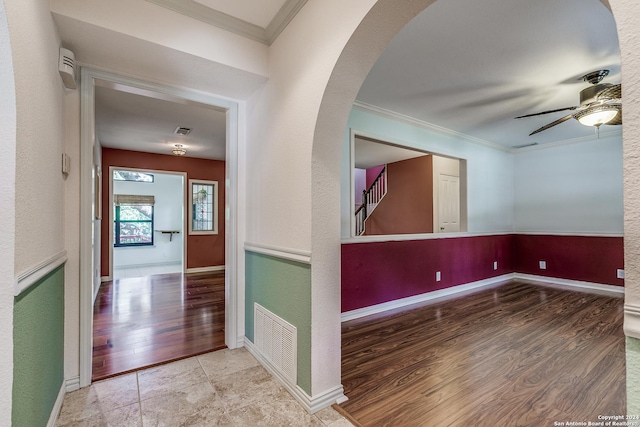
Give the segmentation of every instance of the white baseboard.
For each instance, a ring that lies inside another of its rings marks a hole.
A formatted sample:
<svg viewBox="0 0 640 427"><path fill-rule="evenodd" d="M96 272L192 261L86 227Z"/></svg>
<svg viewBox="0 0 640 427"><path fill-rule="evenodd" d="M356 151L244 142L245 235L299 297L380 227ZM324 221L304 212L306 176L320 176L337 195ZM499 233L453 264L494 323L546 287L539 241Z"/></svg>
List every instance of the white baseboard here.
<svg viewBox="0 0 640 427"><path fill-rule="evenodd" d="M101 276L100 279L101 282L112 281L112 276Z"/></svg>
<svg viewBox="0 0 640 427"><path fill-rule="evenodd" d="M624 329L625 335L633 338L640 339L640 306L632 304L624 304Z"/></svg>
<svg viewBox="0 0 640 427"><path fill-rule="evenodd" d="M80 389L80 378L81 377L78 376L71 378L65 380L65 390L67 393L70 392L75 391Z"/></svg>
<svg viewBox="0 0 640 427"><path fill-rule="evenodd" d="M66 383L67 382L63 381L60 388L59 392L53 407L51 411L50 416L47 423L47 427L55 427L55 425L61 410L65 394L66 394Z"/></svg>
<svg viewBox="0 0 640 427"><path fill-rule="evenodd" d="M523 281L568 288L583 291L596 291L603 292L617 296L624 295L625 289L621 286L603 284L565 279L527 274L519 273L514 273L514 279Z"/></svg>
<svg viewBox="0 0 640 427"><path fill-rule="evenodd" d="M245 337L243 340L244 346L290 393L307 411L312 414L335 403L341 403L349 399L344 394L343 386L341 385L317 395L309 396L305 391L295 384L293 384L278 372L272 365L260 352L250 340Z"/></svg>
<svg viewBox="0 0 640 427"><path fill-rule="evenodd" d="M186 273L192 273L209 272L224 271L225 269L225 265L220 265L222 266L212 266L206 267L192 268L188 268L186 269Z"/></svg>
<svg viewBox="0 0 640 427"><path fill-rule="evenodd" d="M514 279L514 273L510 273L504 275L456 286L391 301L342 313L341 320L343 322L387 311L406 307L414 304L433 300L461 293L493 286L505 283Z"/></svg>

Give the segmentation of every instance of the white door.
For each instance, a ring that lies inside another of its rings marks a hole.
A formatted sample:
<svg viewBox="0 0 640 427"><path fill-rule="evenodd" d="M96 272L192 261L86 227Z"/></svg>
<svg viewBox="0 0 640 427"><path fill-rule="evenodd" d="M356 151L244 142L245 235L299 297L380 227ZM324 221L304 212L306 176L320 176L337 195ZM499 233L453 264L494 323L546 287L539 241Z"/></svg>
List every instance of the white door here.
<svg viewBox="0 0 640 427"><path fill-rule="evenodd" d="M439 174L438 201L438 216L439 226L437 232L445 233L448 232L456 232L460 231L460 190L459 177L443 174Z"/></svg>

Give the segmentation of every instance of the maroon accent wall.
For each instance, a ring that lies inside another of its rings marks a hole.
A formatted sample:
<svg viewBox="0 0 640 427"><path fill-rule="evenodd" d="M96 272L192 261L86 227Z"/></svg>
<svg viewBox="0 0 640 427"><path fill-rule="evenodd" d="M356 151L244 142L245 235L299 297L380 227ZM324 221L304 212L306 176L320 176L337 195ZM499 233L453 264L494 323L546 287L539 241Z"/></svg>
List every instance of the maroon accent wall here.
<svg viewBox="0 0 640 427"><path fill-rule="evenodd" d="M348 311L514 272L597 283L624 286L624 281L616 278L616 269L624 268L623 237L542 236L522 235L517 234L470 237L349 244L342 245L342 312ZM540 270L537 263L541 260L547 261L547 270ZM435 271L441 271L442 279L439 283L435 281ZM493 261L498 261L498 270L493 270Z"/></svg>
<svg viewBox="0 0 640 427"><path fill-rule="evenodd" d="M428 155L402 161L387 164L387 192L385 196L366 220L365 227L365 235L384 235L422 233L433 233L433 157Z"/></svg>
<svg viewBox="0 0 640 427"><path fill-rule="evenodd" d="M101 276L108 276L109 264L109 231L110 224L108 220L109 196L109 188L110 184L109 171L110 166L177 172L186 172L185 193L185 219L184 230L188 230L188 179L210 180L219 182L218 193L218 235L201 235L195 236L187 235L187 268L194 268L225 265L225 223L224 219L225 193L225 162L221 161L147 153L106 148L102 148L102 164L103 176L102 195L103 217L101 229Z"/></svg>
<svg viewBox="0 0 640 427"><path fill-rule="evenodd" d="M376 166L366 169L366 188L364 189L369 189L372 184L384 167L386 165L378 165L380 166Z"/></svg>
<svg viewBox="0 0 640 427"><path fill-rule="evenodd" d="M490 236L366 243L342 245L342 308L343 312L480 280L512 272L511 252L512 236L508 235ZM436 283L435 276L436 271L441 271L441 281ZM498 261L498 270L493 270L493 261Z"/></svg>
<svg viewBox="0 0 640 427"><path fill-rule="evenodd" d="M516 250L513 257L515 272L597 283L624 286L624 279L616 279L616 270L624 268L623 237L598 237L543 235L514 235L514 246ZM540 270L539 265L540 260L546 261L547 270Z"/></svg>

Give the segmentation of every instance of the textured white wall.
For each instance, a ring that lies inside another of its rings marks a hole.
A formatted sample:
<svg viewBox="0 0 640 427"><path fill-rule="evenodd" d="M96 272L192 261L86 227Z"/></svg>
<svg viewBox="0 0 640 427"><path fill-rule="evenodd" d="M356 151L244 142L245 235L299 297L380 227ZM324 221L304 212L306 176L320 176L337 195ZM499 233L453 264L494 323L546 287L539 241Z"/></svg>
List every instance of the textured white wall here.
<svg viewBox="0 0 640 427"><path fill-rule="evenodd" d="M0 94L0 152L4 153L0 159L0 206L2 206L2 221L0 221L0 233L3 237L0 241L0 326L0 340L3 344L0 353L0 426L11 426L13 362L13 306L14 302L13 291L14 263L14 227L15 213L14 208L16 124L15 92L11 50L9 34L4 5L4 1L0 1Z"/></svg>
<svg viewBox="0 0 640 427"><path fill-rule="evenodd" d="M624 218L625 286L625 304L630 307L640 308L640 83L640 54L640 3L635 0L610 0L618 28L621 51L622 69L622 82L624 86L623 164L624 172ZM636 340L629 338L627 349L627 406L629 411L640 409L640 346ZM625 329L630 324L633 316L625 313ZM640 331L636 330L633 336L640 338Z"/></svg>
<svg viewBox="0 0 640 427"><path fill-rule="evenodd" d="M515 209L515 230L523 232L623 233L622 136L616 136L557 146L550 148L519 152L514 155Z"/></svg>
<svg viewBox="0 0 640 427"><path fill-rule="evenodd" d="M510 153L475 143L436 133L427 129L411 125L355 108L351 112L347 128L352 130L370 133L380 139L421 150L467 160L467 185L468 189L467 224L467 232L501 232L513 230L513 158ZM350 185L349 181L350 167L348 131L342 145L341 174L341 236L345 238L350 236Z"/></svg>
<svg viewBox="0 0 640 427"><path fill-rule="evenodd" d="M58 71L59 41L49 10L49 2L45 0L24 2L9 2L5 4L11 37L15 78L17 113L16 182L16 233L15 269L18 274L64 250L64 207L63 178L60 167L60 160L63 149L63 99L64 89Z"/></svg>
<svg viewBox="0 0 640 427"><path fill-rule="evenodd" d="M178 263L182 261L182 254L184 234L183 226L184 222L183 213L184 188L183 177L178 175L154 173L154 183L145 183L114 181L113 188L114 194L124 194L151 195L155 196L154 217L154 230L181 230L180 234L174 235L169 242L169 236L154 232L154 247L127 247L113 248L113 268L126 266L165 263ZM107 214L106 209L102 215ZM108 180L108 170L106 178Z"/></svg>

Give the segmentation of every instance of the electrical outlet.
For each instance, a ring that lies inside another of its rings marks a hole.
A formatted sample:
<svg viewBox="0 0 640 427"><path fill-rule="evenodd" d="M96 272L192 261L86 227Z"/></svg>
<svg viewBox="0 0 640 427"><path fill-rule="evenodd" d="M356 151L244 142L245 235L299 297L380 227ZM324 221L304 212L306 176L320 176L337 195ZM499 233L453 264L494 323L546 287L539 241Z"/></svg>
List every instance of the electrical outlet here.
<svg viewBox="0 0 640 427"><path fill-rule="evenodd" d="M496 270L497 270L498 266L498 262L496 261L494 261L493 265L493 269Z"/></svg>
<svg viewBox="0 0 640 427"><path fill-rule="evenodd" d="M437 282L441 281L441 273L442 272L438 271L436 273L436 280Z"/></svg>
<svg viewBox="0 0 640 427"><path fill-rule="evenodd" d="M623 279L625 278L625 274L624 269L617 269L617 273L616 277L619 279Z"/></svg>
<svg viewBox="0 0 640 427"><path fill-rule="evenodd" d="M547 268L546 261L539 261L539 267L541 270L545 270Z"/></svg>

